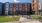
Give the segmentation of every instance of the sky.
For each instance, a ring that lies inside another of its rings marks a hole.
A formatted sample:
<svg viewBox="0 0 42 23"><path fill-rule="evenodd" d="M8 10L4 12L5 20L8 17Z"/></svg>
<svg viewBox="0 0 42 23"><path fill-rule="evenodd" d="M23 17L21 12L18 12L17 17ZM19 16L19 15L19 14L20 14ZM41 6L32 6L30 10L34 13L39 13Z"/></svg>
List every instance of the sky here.
<svg viewBox="0 0 42 23"><path fill-rule="evenodd" d="M17 2L15 3L22 2L20 3L25 2L31 3L33 1L31 0L0 0L0 2L4 3L7 2Z"/></svg>

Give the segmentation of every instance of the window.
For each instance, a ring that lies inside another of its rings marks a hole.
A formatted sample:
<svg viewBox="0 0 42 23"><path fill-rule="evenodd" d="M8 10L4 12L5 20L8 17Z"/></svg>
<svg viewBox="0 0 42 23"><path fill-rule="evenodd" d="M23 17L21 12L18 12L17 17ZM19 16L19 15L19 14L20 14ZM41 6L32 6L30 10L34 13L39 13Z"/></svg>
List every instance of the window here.
<svg viewBox="0 0 42 23"><path fill-rule="evenodd" d="M35 0L31 1L34 2L34 1Z"/></svg>
<svg viewBox="0 0 42 23"><path fill-rule="evenodd" d="M36 3L36 0L34 0L34 3Z"/></svg>
<svg viewBox="0 0 42 23"><path fill-rule="evenodd" d="M34 7L34 4L33 5Z"/></svg>
<svg viewBox="0 0 42 23"><path fill-rule="evenodd" d="M23 8L25 5L26 4L22 4Z"/></svg>
<svg viewBox="0 0 42 23"><path fill-rule="evenodd" d="M34 8L33 9L34 11Z"/></svg>

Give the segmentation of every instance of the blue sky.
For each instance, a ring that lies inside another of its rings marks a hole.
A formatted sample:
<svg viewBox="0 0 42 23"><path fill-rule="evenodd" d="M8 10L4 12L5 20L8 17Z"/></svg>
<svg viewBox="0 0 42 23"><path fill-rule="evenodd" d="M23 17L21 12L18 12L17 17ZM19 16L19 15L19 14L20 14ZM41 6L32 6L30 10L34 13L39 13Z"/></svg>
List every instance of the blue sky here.
<svg viewBox="0 0 42 23"><path fill-rule="evenodd" d="M31 3L33 1L31 0L18 0L16 1L23 2L27 2ZM2 3L7 2L14 2L14 0L0 0L0 2L4 2Z"/></svg>

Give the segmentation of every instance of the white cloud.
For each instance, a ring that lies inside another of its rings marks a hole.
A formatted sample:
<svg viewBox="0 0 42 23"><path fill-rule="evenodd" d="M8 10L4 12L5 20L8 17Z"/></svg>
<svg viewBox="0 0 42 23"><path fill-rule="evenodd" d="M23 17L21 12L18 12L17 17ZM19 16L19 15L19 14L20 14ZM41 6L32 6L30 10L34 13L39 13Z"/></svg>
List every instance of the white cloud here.
<svg viewBox="0 0 42 23"><path fill-rule="evenodd" d="M15 3L19 3L19 0L14 0Z"/></svg>

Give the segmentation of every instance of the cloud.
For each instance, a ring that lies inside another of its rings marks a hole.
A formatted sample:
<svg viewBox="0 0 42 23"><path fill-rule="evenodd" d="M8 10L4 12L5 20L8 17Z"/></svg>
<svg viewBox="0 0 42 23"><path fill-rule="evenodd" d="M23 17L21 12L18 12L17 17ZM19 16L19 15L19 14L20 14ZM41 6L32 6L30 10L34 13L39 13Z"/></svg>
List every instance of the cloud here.
<svg viewBox="0 0 42 23"><path fill-rule="evenodd" d="M19 0L14 0L15 3L19 3Z"/></svg>

